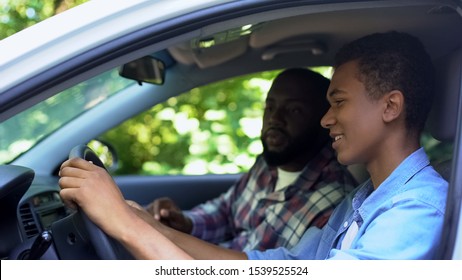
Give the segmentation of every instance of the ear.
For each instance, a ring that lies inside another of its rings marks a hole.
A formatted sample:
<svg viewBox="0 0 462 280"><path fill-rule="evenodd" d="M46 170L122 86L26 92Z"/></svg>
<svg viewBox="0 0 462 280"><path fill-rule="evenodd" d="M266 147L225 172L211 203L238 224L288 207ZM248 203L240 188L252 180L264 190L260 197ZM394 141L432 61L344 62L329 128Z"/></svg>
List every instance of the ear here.
<svg viewBox="0 0 462 280"><path fill-rule="evenodd" d="M385 109L383 112L383 118L384 122L388 123L393 121L403 114L404 112L404 97L401 91L397 90L394 90L384 95Z"/></svg>

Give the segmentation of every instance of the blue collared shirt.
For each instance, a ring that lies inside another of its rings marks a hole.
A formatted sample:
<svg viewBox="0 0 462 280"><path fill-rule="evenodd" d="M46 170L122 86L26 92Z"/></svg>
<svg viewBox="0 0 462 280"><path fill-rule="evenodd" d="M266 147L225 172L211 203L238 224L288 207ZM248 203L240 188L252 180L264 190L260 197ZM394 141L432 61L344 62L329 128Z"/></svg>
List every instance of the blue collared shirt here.
<svg viewBox="0 0 462 280"><path fill-rule="evenodd" d="M374 192L370 179L361 185L348 196L344 200L336 209L326 225L321 229L312 226L307 230L298 244L290 251L284 248L280 248L264 251L245 251L249 259L432 259L440 242L443 223L448 184L430 165L424 150L420 148L404 160ZM358 223L359 229L351 244L350 249L340 250L341 242L347 230L354 220Z"/></svg>

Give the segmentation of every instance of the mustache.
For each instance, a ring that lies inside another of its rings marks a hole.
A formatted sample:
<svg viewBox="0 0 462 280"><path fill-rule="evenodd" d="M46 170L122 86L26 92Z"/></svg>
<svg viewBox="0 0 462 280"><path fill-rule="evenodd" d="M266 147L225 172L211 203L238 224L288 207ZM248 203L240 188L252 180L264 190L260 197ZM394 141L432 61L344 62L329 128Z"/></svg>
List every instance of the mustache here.
<svg viewBox="0 0 462 280"><path fill-rule="evenodd" d="M285 136L289 136L287 131L282 128L278 127L269 127L271 128L265 129L267 130L263 132L263 136L266 137L269 132L274 131L278 132L285 135Z"/></svg>

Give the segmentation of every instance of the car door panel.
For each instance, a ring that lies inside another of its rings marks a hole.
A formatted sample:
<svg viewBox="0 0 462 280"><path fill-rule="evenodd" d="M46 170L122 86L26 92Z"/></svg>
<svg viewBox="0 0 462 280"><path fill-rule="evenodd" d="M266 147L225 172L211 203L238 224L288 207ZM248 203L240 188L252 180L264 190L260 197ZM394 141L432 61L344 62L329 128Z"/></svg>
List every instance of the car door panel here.
<svg viewBox="0 0 462 280"><path fill-rule="evenodd" d="M227 190L240 178L241 174L235 174L233 175L207 175L155 176L116 176L114 179L124 195L126 199L135 201L142 205L147 205L155 199L162 197L169 197L173 199L181 209L190 209L196 205L218 196Z"/></svg>

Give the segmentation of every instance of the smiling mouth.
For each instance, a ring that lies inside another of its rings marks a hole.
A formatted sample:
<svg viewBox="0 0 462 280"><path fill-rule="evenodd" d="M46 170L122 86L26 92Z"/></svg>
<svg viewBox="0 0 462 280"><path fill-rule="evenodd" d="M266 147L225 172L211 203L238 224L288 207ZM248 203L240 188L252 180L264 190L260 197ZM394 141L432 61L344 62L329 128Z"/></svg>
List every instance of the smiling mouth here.
<svg viewBox="0 0 462 280"><path fill-rule="evenodd" d="M334 141L335 142L343 138L343 136L338 135L340 136L335 136Z"/></svg>

